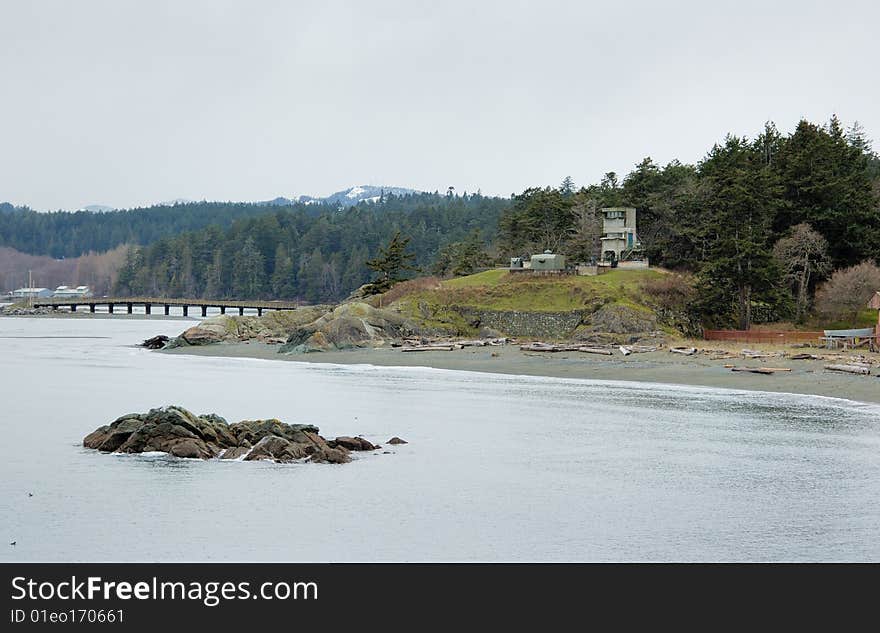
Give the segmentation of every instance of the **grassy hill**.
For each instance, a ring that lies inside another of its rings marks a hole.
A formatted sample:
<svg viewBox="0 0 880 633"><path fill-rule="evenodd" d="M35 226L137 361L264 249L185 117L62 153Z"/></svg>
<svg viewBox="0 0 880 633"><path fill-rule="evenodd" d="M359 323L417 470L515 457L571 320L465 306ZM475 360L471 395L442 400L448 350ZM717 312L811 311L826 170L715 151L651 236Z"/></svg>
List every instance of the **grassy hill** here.
<svg viewBox="0 0 880 633"><path fill-rule="evenodd" d="M382 300L387 307L392 307L408 317L439 330L451 330L458 334L473 334L477 330L468 314L481 311L526 313L536 316L575 312L594 313L606 306L617 306L655 319L649 289L645 286L670 274L656 270L614 270L598 276L539 276L526 273L510 273L504 269L495 269L468 276L442 281L433 278L413 280L391 292Z"/></svg>

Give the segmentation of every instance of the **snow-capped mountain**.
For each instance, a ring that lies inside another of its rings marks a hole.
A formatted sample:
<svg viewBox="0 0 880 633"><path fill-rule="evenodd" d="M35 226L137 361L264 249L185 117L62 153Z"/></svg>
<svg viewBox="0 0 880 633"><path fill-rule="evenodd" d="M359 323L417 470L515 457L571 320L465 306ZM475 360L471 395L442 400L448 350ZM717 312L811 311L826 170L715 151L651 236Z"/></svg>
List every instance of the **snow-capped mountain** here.
<svg viewBox="0 0 880 633"><path fill-rule="evenodd" d="M356 205L361 202L379 202L385 196L392 194L396 196L402 196L421 192L409 188L367 185L358 185L344 190L338 191L326 197L317 197L302 195L292 198L280 197L261 203L272 206L281 206L295 203L312 204L334 204L340 206Z"/></svg>

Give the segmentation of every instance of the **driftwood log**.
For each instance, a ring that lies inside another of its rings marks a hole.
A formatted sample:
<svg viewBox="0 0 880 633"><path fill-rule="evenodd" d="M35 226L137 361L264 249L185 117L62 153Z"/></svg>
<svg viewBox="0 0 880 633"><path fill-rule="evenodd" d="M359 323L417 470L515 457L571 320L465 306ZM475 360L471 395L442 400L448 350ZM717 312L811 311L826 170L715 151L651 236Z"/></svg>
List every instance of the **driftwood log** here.
<svg viewBox="0 0 880 633"><path fill-rule="evenodd" d="M672 353L674 353L691 356L697 353L697 348L692 347L686 348L688 347L673 347L668 350Z"/></svg>
<svg viewBox="0 0 880 633"><path fill-rule="evenodd" d="M833 371L842 372L860 375L870 375L870 367L862 365L840 364L833 364L831 365L826 365L824 369Z"/></svg>
<svg viewBox="0 0 880 633"><path fill-rule="evenodd" d="M609 356L613 355L613 350L604 348L584 347L578 347L575 351L585 353L605 355Z"/></svg>
<svg viewBox="0 0 880 633"><path fill-rule="evenodd" d="M635 353L644 353L655 352L658 348L655 346L631 345L625 346L619 346L620 352L625 356Z"/></svg>
<svg viewBox="0 0 880 633"><path fill-rule="evenodd" d="M601 348L578 345L561 345L538 342L534 342L520 346L520 351L558 353L559 352L578 352L605 355L613 355L613 350L606 348Z"/></svg>

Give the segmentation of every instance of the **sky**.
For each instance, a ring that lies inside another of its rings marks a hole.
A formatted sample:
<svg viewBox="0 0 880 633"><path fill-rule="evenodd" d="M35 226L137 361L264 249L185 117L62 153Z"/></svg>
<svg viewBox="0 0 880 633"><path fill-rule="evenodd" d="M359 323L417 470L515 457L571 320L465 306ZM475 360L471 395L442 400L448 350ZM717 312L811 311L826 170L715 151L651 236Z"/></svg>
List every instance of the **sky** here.
<svg viewBox="0 0 880 633"><path fill-rule="evenodd" d="M880 87L876 41L880 4L872 1L693 2L575 1L265 1L0 0L0 200L44 210L99 204L125 208L174 199L261 200L302 194L323 195L354 185L370 184L509 195L531 186L556 185L568 175L580 186L599 181L608 170L624 175L647 155L662 164L674 159L694 163L728 133L755 136L769 119L789 133L801 118L824 123L835 112L847 126L857 119L880 146Z"/></svg>

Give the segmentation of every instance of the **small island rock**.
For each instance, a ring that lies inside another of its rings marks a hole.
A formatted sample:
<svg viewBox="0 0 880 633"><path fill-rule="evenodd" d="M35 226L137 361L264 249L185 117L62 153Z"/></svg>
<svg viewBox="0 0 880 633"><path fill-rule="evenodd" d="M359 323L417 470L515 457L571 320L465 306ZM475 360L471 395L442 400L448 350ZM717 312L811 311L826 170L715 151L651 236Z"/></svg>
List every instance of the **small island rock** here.
<svg viewBox="0 0 880 633"><path fill-rule="evenodd" d="M375 446L364 438L341 436L329 442L318 434L318 427L307 424L286 424L276 419L258 420L247 420L231 424L216 414L196 415L180 406L166 406L142 414L136 413L126 414L108 425L102 426L86 436L83 441L84 447L105 452L127 453L164 452L180 458L210 459L215 458L246 461L269 460L280 463L303 461L338 464L350 462L349 450L360 451L375 450Z"/></svg>

